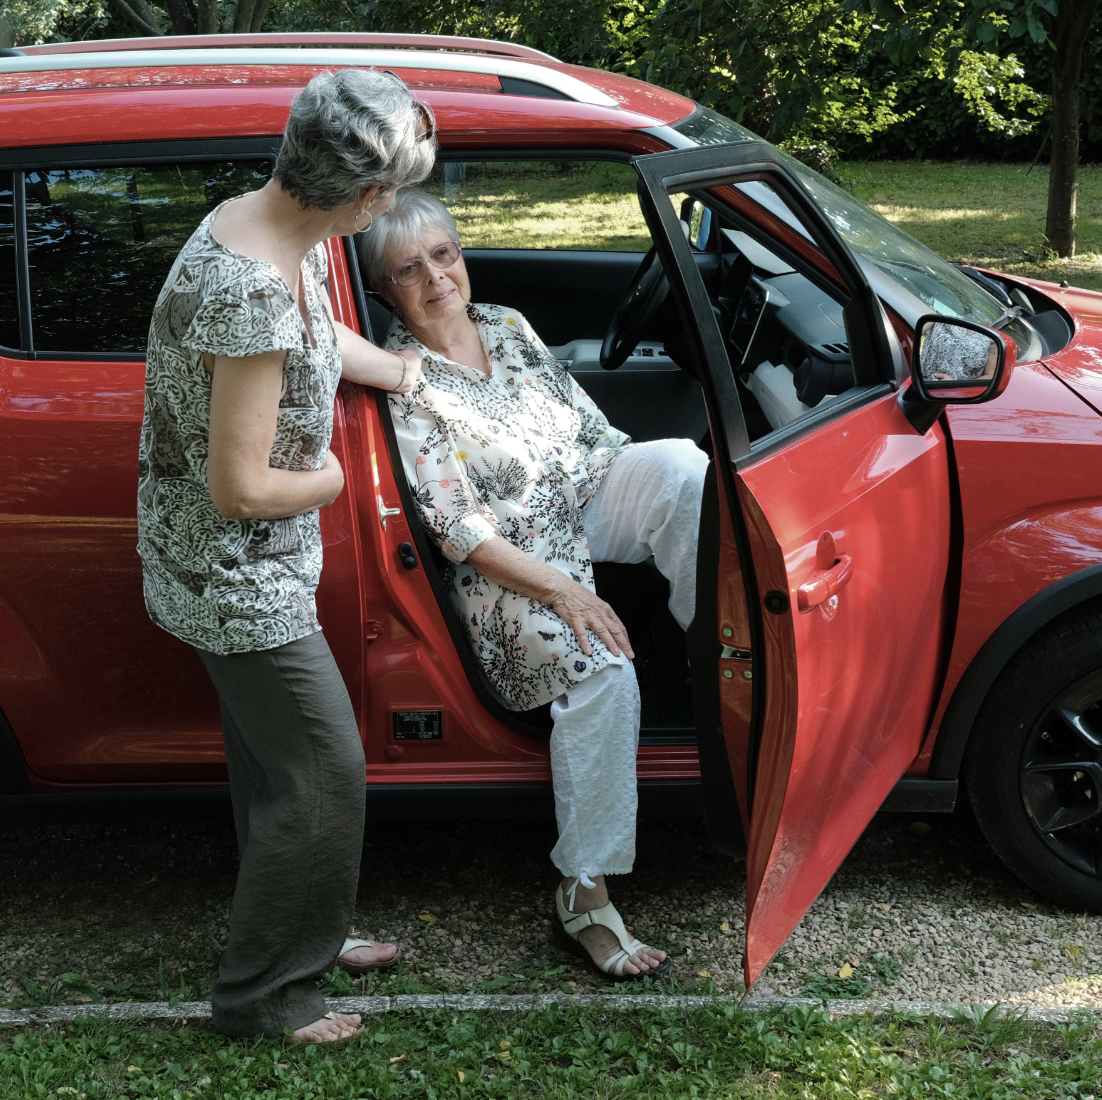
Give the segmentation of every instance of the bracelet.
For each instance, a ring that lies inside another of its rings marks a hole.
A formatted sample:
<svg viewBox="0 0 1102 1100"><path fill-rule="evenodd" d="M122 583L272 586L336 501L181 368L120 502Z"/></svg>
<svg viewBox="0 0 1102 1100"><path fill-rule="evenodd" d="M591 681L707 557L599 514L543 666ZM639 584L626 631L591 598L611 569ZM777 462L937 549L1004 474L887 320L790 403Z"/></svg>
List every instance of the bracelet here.
<svg viewBox="0 0 1102 1100"><path fill-rule="evenodd" d="M407 360L402 356L398 356L402 364L402 374L400 380L394 388L395 391L401 388L405 383L408 377L409 365Z"/></svg>

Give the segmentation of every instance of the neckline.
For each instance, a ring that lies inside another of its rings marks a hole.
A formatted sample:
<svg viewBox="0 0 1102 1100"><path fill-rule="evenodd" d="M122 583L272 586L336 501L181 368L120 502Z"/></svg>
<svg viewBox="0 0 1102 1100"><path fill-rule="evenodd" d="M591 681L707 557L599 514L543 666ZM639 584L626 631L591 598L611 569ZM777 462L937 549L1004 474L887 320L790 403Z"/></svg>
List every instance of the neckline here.
<svg viewBox="0 0 1102 1100"><path fill-rule="evenodd" d="M432 350L415 336L401 317L397 319L421 352L423 358L429 358L440 363L447 364L473 374L483 381L496 381L495 370L497 361L491 350L486 345L485 330L489 320L473 303L467 302L468 315L476 328L483 351L491 370L488 374L480 369L463 364L451 359L443 353Z"/></svg>
<svg viewBox="0 0 1102 1100"><path fill-rule="evenodd" d="M302 330L306 334L308 352L316 352L321 350L315 334L308 328L300 310L294 293L282 272L278 267L269 261L233 250L218 239L214 231L214 223L220 210L243 196L234 196L218 204L205 220L207 235L214 244L224 252L238 259L261 265L271 270L283 285L295 308ZM308 298L306 305L312 321L315 313L312 300L319 300L317 294L307 290L309 280L303 278L303 289ZM307 259L315 249L310 249L300 264L299 273L302 279ZM320 311L325 315L335 342L335 330L325 308Z"/></svg>

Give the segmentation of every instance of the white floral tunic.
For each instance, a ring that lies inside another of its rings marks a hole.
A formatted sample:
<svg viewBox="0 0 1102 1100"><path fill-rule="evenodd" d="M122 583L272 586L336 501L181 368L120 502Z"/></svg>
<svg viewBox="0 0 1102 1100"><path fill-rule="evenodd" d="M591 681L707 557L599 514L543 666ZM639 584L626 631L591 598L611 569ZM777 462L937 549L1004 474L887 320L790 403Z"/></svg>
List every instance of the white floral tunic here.
<svg viewBox="0 0 1102 1100"><path fill-rule="evenodd" d="M387 348L412 348L424 357L424 378L409 395L391 395L390 402L403 464L425 528L449 560L453 600L490 679L510 706L523 711L546 703L607 665L622 663L590 632L593 656L583 654L573 631L546 605L495 584L465 561L470 553L492 533L593 589L592 569L581 513L614 460L631 443L628 436L612 427L596 405L548 350L520 313L494 305L470 305L467 311L477 326L492 369L491 376L449 360L421 345L397 317L390 329Z"/></svg>
<svg viewBox="0 0 1102 1100"><path fill-rule="evenodd" d="M320 291L327 264L321 244L303 262L302 279L316 347L311 346L305 323L282 275L272 265L225 249L210 231L216 210L202 222L177 257L156 303L149 335L144 416L139 447L138 530L146 606L154 622L185 642L218 655L273 648L319 631L314 598L323 561L318 511L278 520L228 520L215 509L206 484L212 378L202 362L202 352L237 358L286 348L277 424L269 465L282 470L315 470L324 464L332 434L334 399L341 372L340 348Z"/></svg>

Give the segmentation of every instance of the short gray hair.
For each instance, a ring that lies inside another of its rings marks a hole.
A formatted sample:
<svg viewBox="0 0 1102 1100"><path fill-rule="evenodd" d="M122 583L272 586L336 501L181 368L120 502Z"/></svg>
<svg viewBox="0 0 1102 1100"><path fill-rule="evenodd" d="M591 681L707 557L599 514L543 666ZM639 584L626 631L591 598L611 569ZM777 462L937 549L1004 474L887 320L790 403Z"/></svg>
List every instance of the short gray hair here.
<svg viewBox="0 0 1102 1100"><path fill-rule="evenodd" d="M411 187L400 191L389 210L359 235L359 248L363 268L369 284L380 285L386 277L383 267L386 250L391 245L401 247L413 242L425 224L435 224L447 234L449 240L459 241L457 225L453 217L442 202L423 191Z"/></svg>
<svg viewBox="0 0 1102 1100"><path fill-rule="evenodd" d="M424 180L431 171L436 154L433 139L418 141L427 111L396 76L373 70L346 69L317 75L294 98L273 176L305 208L328 210L357 200L369 186L399 187Z"/></svg>

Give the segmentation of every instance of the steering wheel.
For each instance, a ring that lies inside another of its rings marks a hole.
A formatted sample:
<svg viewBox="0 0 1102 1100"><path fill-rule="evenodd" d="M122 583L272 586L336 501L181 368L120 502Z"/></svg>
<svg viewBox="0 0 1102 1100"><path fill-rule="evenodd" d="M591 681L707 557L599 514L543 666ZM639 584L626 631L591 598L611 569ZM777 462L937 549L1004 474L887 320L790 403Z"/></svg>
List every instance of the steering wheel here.
<svg viewBox="0 0 1102 1100"><path fill-rule="evenodd" d="M614 314L604 339L600 355L601 367L612 371L622 365L635 349L643 332L649 324L669 293L669 283L653 245L637 268L627 289Z"/></svg>

